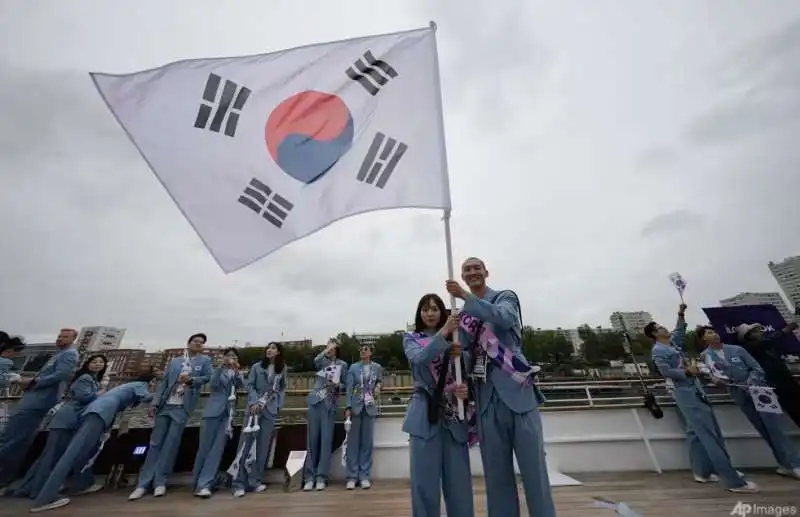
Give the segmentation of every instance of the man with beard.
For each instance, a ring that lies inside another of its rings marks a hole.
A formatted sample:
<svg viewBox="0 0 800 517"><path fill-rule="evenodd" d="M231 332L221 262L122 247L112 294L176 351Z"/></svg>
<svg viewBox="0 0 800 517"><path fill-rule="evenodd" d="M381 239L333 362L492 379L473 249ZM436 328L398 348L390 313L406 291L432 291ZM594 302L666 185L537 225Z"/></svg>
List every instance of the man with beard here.
<svg viewBox="0 0 800 517"><path fill-rule="evenodd" d="M737 327L737 337L741 346L757 361L764 370L766 383L775 388L775 392L785 413L800 427L800 385L794 378L782 357L781 350L781 341L786 334L790 334L799 327L797 322L791 322L780 332L765 334L763 326L759 324L742 324Z"/></svg>
<svg viewBox="0 0 800 517"><path fill-rule="evenodd" d="M482 259L471 257L462 264L462 280L467 284L469 291L464 290L456 280L446 281L447 293L465 301L461 314L459 336L462 346L469 350L473 358L470 370L473 375L481 456L485 475L488 517L507 517L520 514L516 477L514 470L514 455L518 462L530 517L556 517L545 458L542 425L538 404L543 400L533 382L536 369L528 364L521 351L522 326L519 300L513 290L496 291L487 287L486 280L489 274Z"/></svg>
<svg viewBox="0 0 800 517"><path fill-rule="evenodd" d="M77 337L77 330L65 328L61 330L57 338L56 345L59 351L49 359L32 380L20 382L27 390L16 407L0 439L0 486L6 486L12 482L30 447L37 434L42 421L48 413L60 400L68 383L78 366L79 356L73 345Z"/></svg>

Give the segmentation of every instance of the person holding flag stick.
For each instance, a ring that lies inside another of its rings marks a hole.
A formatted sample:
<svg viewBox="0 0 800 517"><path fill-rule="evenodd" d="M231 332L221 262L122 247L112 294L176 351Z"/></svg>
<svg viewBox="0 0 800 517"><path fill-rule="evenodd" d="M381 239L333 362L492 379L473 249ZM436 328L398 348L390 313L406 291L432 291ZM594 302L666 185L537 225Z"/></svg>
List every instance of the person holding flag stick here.
<svg viewBox="0 0 800 517"><path fill-rule="evenodd" d="M750 387L764 387L764 371L753 357L743 347L722 343L720 337L711 326L700 326L695 330L699 341L706 346L702 354L710 370L712 383L726 385L731 396L753 426L768 444L779 465L777 473L781 475L800 479L800 456L783 429L782 412L779 405L775 404L766 411L759 410L754 401Z"/></svg>
<svg viewBox="0 0 800 517"><path fill-rule="evenodd" d="M443 492L447 516L452 517L474 517L469 448L470 443L475 441L475 434L465 419L459 418L456 400L465 401L468 397L468 386L456 380L454 362L468 360L468 353L462 356L452 338L458 330L459 316L454 312L448 316L444 303L437 294L426 294L419 300L414 319L414 331L404 334L404 352L411 365L414 390L401 429L409 435L412 512L412 517L439 517ZM474 406L469 406L471 410L468 420L474 419Z"/></svg>
<svg viewBox="0 0 800 517"><path fill-rule="evenodd" d="M234 497L241 497L250 491L258 493L263 492L268 487L264 483L264 475L270 451L270 447L278 414L284 403L287 386L285 366L280 343L270 342L264 351L264 356L262 360L252 365L248 374L247 385L248 396L247 400L248 410L241 436L237 455L228 471L233 477L232 485Z"/></svg>
<svg viewBox="0 0 800 517"><path fill-rule="evenodd" d="M679 307L677 324L673 332L655 322L648 323L644 328L644 334L653 341L652 359L660 374L666 378L667 391L671 393L676 403L679 413L686 422L690 461L696 481L704 483L717 480L716 474L720 476L729 491L739 493L754 493L759 491L757 485L746 480L732 465L717 421L710 403L699 379L700 370L696 363L690 360L683 349L686 330L685 311L687 307L683 302Z"/></svg>
<svg viewBox="0 0 800 517"><path fill-rule="evenodd" d="M464 350L470 354L472 367L467 370L472 374L477 408L477 426L485 478L488 517L506 517L520 513L514 463L516 457L522 479L529 515L533 517L555 517L556 513L552 496L545 457L541 417L537 406L544 400L533 381L537 368L530 366L521 351L522 327L520 303L516 294L511 290L497 291L489 288L485 282L489 274L482 259L471 257L462 263L461 277L468 287L468 292L456 280L448 280L445 285L448 293L465 302L461 310L459 336Z"/></svg>
<svg viewBox="0 0 800 517"><path fill-rule="evenodd" d="M331 339L323 351L318 354L314 361L315 367L319 369L314 386L307 398L308 406L307 429L307 453L304 475L303 491L318 490L326 490L333 449L333 437L338 397L348 367L347 363L339 358L340 349L337 340Z"/></svg>
<svg viewBox="0 0 800 517"><path fill-rule="evenodd" d="M203 419L198 448L193 469L193 477L196 497L209 498L215 486L223 453L228 441L233 435L233 420L236 410L236 392L244 387L239 361L239 352L235 347L224 349L222 364L214 370L209 382L210 393L203 411Z"/></svg>

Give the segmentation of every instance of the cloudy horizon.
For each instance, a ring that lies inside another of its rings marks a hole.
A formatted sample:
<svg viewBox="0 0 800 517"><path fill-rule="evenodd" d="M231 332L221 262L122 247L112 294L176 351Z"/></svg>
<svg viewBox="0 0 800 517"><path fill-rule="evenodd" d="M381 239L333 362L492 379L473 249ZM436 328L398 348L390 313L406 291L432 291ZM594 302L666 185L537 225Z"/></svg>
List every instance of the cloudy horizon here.
<svg viewBox="0 0 800 517"><path fill-rule="evenodd" d="M0 119L0 237L2 244L0 328L33 342L53 340L60 327L107 326L127 328L125 345L146 344L149 349L179 346L195 331L206 332L213 345L311 337L318 342L339 332L375 333L404 328L422 293L444 294L446 263L441 212L420 210L379 212L350 218L284 248L238 272L225 276L115 121L94 88L87 72L128 73L182 59L263 53L310 43L410 29L437 22L452 198L454 259L477 255L487 262L492 287L514 289L521 298L524 324L544 328L608 325L611 312L647 310L659 321L671 324L678 301L667 275L678 270L688 282L689 324L705 322L701 309L740 292L781 292L766 265L800 253L800 204L796 202L800 116L800 3L784 0L769 3L708 1L629 1L601 6L572 0L555 3L497 1L483 7L419 1L363 2L240 2L230 5L208 0L140 1L125 9L100 0L43 1L8 0L0 4L3 115Z"/></svg>

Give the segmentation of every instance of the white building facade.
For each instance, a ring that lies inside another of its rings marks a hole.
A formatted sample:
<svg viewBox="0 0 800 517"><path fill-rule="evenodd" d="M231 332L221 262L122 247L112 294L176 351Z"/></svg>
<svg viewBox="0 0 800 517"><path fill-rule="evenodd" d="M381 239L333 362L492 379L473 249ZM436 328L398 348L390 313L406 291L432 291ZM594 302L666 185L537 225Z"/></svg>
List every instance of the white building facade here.
<svg viewBox="0 0 800 517"><path fill-rule="evenodd" d="M633 336L643 333L644 326L653 321L652 315L648 312L644 311L626 312L620 312L618 311L611 314L610 319L611 326L614 331L619 332L626 330Z"/></svg>
<svg viewBox="0 0 800 517"><path fill-rule="evenodd" d="M723 307L731 307L749 305L772 305L776 307L786 321L790 321L792 317L792 313L781 296L779 292L765 292L759 293L743 292L735 296L721 300L719 304Z"/></svg>
<svg viewBox="0 0 800 517"><path fill-rule="evenodd" d="M92 327L84 327L82 328L76 341L79 353L114 350L119 349L126 330L118 328L101 326L94 326Z"/></svg>
<svg viewBox="0 0 800 517"><path fill-rule="evenodd" d="M800 256L785 258L782 262L777 263L773 262L768 263L769 269L785 295L794 306L795 310L797 309L797 304L800 303Z"/></svg>

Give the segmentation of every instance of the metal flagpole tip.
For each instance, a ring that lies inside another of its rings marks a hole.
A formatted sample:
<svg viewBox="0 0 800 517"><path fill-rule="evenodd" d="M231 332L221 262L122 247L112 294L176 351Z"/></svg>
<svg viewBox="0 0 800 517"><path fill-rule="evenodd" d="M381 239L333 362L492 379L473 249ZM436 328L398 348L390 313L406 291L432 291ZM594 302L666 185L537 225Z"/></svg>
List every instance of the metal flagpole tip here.
<svg viewBox="0 0 800 517"><path fill-rule="evenodd" d="M431 20L429 23L430 28L435 31L437 30L437 25L435 21Z"/></svg>

